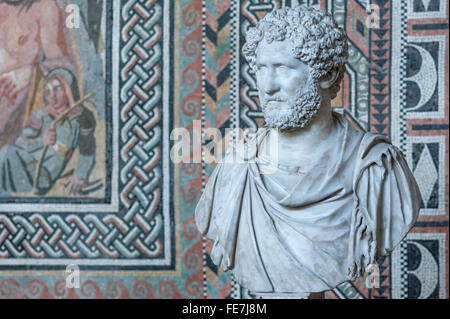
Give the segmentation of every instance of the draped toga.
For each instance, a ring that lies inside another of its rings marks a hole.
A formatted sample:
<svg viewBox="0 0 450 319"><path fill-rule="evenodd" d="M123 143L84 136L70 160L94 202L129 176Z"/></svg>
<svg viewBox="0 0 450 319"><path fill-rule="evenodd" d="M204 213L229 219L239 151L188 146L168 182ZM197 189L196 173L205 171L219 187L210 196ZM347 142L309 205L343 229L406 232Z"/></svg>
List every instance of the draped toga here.
<svg viewBox="0 0 450 319"><path fill-rule="evenodd" d="M355 279L362 274L368 265L375 263L379 257L388 253L404 238L417 219L421 200L418 186L400 150L394 146L383 136L355 130L349 121L342 114L332 113L338 126L338 143L322 154L309 171L299 174L295 167L284 169L283 174L264 174L262 167L272 160L257 152L267 139L269 128L258 134L255 160L250 160L241 152L242 148L229 148L225 157L216 166L196 207L195 220L200 232L214 242L210 256L214 263L225 270L231 270L238 283L254 293L296 293L305 294L333 289L342 282ZM299 177L296 183L292 183L292 173ZM290 174L289 180L282 177ZM237 157L242 161L232 161Z"/></svg>

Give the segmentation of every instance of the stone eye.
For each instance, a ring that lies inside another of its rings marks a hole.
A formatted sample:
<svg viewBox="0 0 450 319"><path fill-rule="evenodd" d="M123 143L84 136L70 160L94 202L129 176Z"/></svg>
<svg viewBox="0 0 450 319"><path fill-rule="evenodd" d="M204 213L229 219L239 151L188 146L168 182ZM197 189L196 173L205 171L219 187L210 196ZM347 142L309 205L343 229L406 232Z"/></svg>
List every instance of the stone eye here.
<svg viewBox="0 0 450 319"><path fill-rule="evenodd" d="M289 71L289 67L282 65L277 67L277 72L281 74L285 74Z"/></svg>
<svg viewBox="0 0 450 319"><path fill-rule="evenodd" d="M263 65L257 65L256 68L257 70L261 70L262 69L266 67Z"/></svg>

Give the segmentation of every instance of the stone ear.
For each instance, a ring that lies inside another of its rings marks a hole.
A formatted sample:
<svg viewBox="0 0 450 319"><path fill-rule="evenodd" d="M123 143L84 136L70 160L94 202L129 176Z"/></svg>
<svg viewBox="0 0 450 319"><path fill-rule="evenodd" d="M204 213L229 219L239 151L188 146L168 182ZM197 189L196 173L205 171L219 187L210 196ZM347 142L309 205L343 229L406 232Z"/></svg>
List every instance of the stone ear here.
<svg viewBox="0 0 450 319"><path fill-rule="evenodd" d="M330 88L335 82L337 78L338 72L334 69L331 71L323 77L321 78L320 83L321 88L326 89Z"/></svg>

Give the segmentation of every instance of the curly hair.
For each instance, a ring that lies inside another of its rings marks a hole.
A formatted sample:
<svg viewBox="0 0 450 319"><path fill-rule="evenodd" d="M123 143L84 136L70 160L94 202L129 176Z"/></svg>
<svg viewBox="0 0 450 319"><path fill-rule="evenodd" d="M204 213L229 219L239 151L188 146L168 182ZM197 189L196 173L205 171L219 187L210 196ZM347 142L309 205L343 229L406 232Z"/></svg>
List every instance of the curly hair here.
<svg viewBox="0 0 450 319"><path fill-rule="evenodd" d="M251 27L247 32L245 45L243 47L243 52L252 69L256 72L256 53L259 43L265 38L268 44L275 40L282 41L289 38L291 42L291 52L293 56L309 66L311 70L311 76L317 81L329 74L333 70L337 72L337 77L335 82L330 89L331 98L335 97L340 88L340 84L344 76L348 54L348 46L346 33L335 22L332 16L324 11L305 6L299 6L291 8L286 7L268 13L264 18L257 23L256 27Z"/></svg>

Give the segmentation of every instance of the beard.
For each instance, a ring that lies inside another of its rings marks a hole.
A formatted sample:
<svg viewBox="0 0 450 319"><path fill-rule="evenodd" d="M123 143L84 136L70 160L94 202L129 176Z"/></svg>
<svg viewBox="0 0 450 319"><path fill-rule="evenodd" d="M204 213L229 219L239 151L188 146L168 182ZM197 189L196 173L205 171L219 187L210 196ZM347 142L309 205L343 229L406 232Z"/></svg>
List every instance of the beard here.
<svg viewBox="0 0 450 319"><path fill-rule="evenodd" d="M264 101L262 104L266 126L270 128L276 128L283 132L305 127L317 113L321 105L322 99L319 89L319 83L315 80L308 80L308 86L305 93L297 92L295 96L282 104L278 102L276 103L268 102Z"/></svg>

